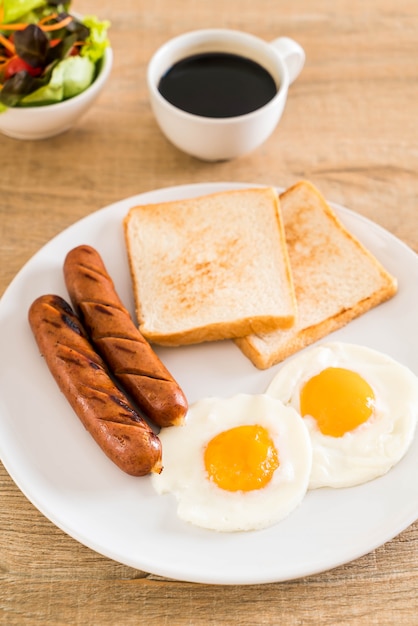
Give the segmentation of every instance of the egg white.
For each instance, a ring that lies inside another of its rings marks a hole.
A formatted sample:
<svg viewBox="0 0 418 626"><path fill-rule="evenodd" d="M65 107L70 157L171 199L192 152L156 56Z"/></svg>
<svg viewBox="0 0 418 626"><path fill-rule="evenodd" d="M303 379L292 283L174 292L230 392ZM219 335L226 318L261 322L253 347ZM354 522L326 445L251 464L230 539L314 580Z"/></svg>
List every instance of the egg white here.
<svg viewBox="0 0 418 626"><path fill-rule="evenodd" d="M183 520L204 528L220 531L245 531L263 528L274 524L286 516L300 504L307 490L311 467L312 453L309 435L304 421L296 411L270 396L239 394L230 398L208 398L200 400L190 407L184 426L161 429L159 434L162 444L164 469L161 474L152 476L153 486L159 494L170 493L175 495L178 501L177 514ZM257 424L267 429L278 451L279 465L269 483L263 488L247 492L230 492L220 488L208 477L204 463L204 450L209 441L221 432L238 426Z"/></svg>
<svg viewBox="0 0 418 626"><path fill-rule="evenodd" d="M309 488L330 487L338 488L352 486L371 480L384 474L404 456L412 442L418 417L418 379L413 372L390 357L377 351L361 346L338 342L321 345L298 355L283 365L270 384L266 393L280 400L300 413L300 390L306 382L327 367L342 367L357 372L373 389L376 400L374 414L368 421L340 437L332 437L321 433L315 420L309 416L304 417L312 441L313 453L312 469Z"/></svg>

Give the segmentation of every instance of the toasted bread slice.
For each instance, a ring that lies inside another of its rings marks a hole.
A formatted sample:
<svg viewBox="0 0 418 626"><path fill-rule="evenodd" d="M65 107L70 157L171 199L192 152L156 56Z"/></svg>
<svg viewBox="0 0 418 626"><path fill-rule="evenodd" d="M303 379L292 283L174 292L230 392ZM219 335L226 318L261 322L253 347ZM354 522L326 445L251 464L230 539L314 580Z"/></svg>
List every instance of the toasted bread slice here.
<svg viewBox="0 0 418 626"><path fill-rule="evenodd" d="M235 340L238 346L258 368L265 369L281 361L290 355L341 327L354 318L393 296L397 290L397 281L382 266L378 261L343 225L313 184L303 181L296 184L280 195L280 200L298 308L298 319L290 330L255 334Z"/></svg>
<svg viewBox="0 0 418 626"><path fill-rule="evenodd" d="M148 340L163 345L174 346L237 337L252 333L265 332L279 327L288 328L294 323L296 305L278 197L274 188L253 188L215 193L201 197L131 208L124 221L126 242L134 292L139 329Z"/></svg>

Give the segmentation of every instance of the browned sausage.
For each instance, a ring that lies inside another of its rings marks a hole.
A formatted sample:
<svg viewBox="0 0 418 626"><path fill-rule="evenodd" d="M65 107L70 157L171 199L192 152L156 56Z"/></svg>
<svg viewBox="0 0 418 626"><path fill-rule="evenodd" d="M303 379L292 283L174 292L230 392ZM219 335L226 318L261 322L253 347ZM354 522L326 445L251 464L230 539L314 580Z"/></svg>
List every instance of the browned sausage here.
<svg viewBox="0 0 418 626"><path fill-rule="evenodd" d="M141 416L130 406L126 398L111 379L101 358L92 347L80 322L67 302L57 295L44 295L35 300L29 310L29 322L40 351L59 387L86 428L109 458L121 469L130 475L139 476L161 471L161 442Z"/></svg>
<svg viewBox="0 0 418 626"><path fill-rule="evenodd" d="M184 420L188 405L184 393L138 329L117 294L111 279L98 252L90 246L82 245L71 250L66 257L64 265L64 277L71 301L91 338L92 343L103 358L114 375L147 417L159 426L163 427L181 424Z"/></svg>

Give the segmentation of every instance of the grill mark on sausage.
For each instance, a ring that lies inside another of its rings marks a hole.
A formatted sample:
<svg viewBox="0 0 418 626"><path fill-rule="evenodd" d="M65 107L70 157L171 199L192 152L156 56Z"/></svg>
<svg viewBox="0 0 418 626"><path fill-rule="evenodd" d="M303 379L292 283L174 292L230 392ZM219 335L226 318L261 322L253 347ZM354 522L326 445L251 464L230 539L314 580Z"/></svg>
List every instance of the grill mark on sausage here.
<svg viewBox="0 0 418 626"><path fill-rule="evenodd" d="M101 276L107 279L109 277L108 276L106 271L101 271L98 267L94 265L90 265L84 262L79 262L78 265L82 270L87 270L87 272ZM92 254L88 251L88 250L84 248L84 253ZM83 274L86 275L88 274Z"/></svg>
<svg viewBox="0 0 418 626"><path fill-rule="evenodd" d="M43 322L48 325L58 329L62 327L62 324L59 322L55 322L51 320L49 320L45 317L44 319L43 317Z"/></svg>
<svg viewBox="0 0 418 626"><path fill-rule="evenodd" d="M94 306L95 310L109 316L112 316L113 314L111 309L114 308L109 305L105 305L104 303L95 303L90 301Z"/></svg>
<svg viewBox="0 0 418 626"><path fill-rule="evenodd" d="M143 423L143 420L135 411L119 398L111 394L110 398L113 402L122 408L128 413L132 420L136 422Z"/></svg>
<svg viewBox="0 0 418 626"><path fill-rule="evenodd" d="M59 358L62 361L68 364L72 364L80 368L85 367L85 361L87 361L88 366L95 370L101 370L105 372L105 369L101 365L79 352L73 353L69 356L60 355ZM84 358L83 362L80 361L80 358L76 358L79 356L83 356ZM60 344L61 346L64 344ZM64 346L67 347L69 346Z"/></svg>
<svg viewBox="0 0 418 626"><path fill-rule="evenodd" d="M87 385L83 385L83 393L86 397L89 395L94 396L94 400L99 403L106 405L108 400L122 410L117 413L121 417L121 421L108 417L98 416L98 419L104 422L108 422L117 424L124 423L126 417L134 422L135 426L145 430L149 429L147 424L141 416L123 400L108 390L99 386Z"/></svg>
<svg viewBox="0 0 418 626"><path fill-rule="evenodd" d="M152 380L159 381L162 383L172 384L171 380L163 378L156 376L147 375L139 371L131 369L123 369L121 368L114 371L115 376L121 376L128 375L137 376L145 380Z"/></svg>
<svg viewBox="0 0 418 626"><path fill-rule="evenodd" d="M59 296L55 295L51 297L51 301L46 306L56 311L59 315L63 323L71 330L83 337L85 334L80 322L67 302ZM55 328L60 328L61 326L60 322L50 319L45 315L43 319L45 323L54 327Z"/></svg>
<svg viewBox="0 0 418 626"><path fill-rule="evenodd" d="M104 280L110 284L111 280L105 269L103 271L98 267L81 262L79 261L78 266L80 273L83 277L91 282L96 284L100 284L100 278L104 279ZM110 305L106 300L98 299L89 299L82 302L87 303L93 304L98 306L97 307L103 306L104 307L111 307L116 309L125 311L125 308L121 302L119 307L114 304ZM82 304L81 302L78 304Z"/></svg>
<svg viewBox="0 0 418 626"><path fill-rule="evenodd" d="M106 372L106 367L100 356L88 345L88 343L83 345L90 350L82 350L80 344L75 346L61 340L57 340L56 345L68 351L69 356L60 355L61 360L71 360L75 363L79 363L83 366L86 361L95 369L100 369ZM84 333L75 333L80 336L88 342L88 341ZM83 360L83 363L76 359L77 356Z"/></svg>
<svg viewBox="0 0 418 626"><path fill-rule="evenodd" d="M56 295L52 295L50 299L51 300L47 306L51 306L49 307L54 308L60 312L62 311L67 314L71 316L75 317L74 313L72 309L68 303L62 298L61 297Z"/></svg>
<svg viewBox="0 0 418 626"><path fill-rule="evenodd" d="M73 331L80 335L83 335L82 331L79 324L72 318L67 314L65 313L61 315L61 318L66 325Z"/></svg>

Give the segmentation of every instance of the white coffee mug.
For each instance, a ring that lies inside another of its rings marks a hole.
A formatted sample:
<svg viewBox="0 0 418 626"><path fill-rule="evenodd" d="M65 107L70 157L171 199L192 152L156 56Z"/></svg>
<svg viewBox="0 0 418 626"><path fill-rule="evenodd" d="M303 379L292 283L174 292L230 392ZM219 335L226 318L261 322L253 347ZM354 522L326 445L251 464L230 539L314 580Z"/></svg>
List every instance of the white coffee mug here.
<svg viewBox="0 0 418 626"><path fill-rule="evenodd" d="M250 152L262 144L273 132L282 115L286 103L289 85L298 77L304 65L305 55L303 48L295 41L286 37L281 37L269 43L253 35L238 31L225 29L207 29L186 33L171 40L158 49L151 59L148 67L147 80L151 105L157 121L163 133L176 147L189 154L206 161L228 160ZM277 85L277 93L268 103L254 111L239 116L223 118L204 117L187 112L173 105L161 95L158 89L160 78L177 62L189 56L209 52L223 52L239 55L255 61L269 72Z"/></svg>

